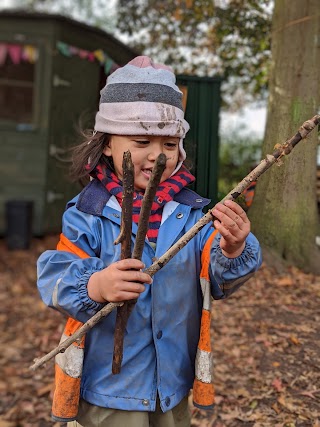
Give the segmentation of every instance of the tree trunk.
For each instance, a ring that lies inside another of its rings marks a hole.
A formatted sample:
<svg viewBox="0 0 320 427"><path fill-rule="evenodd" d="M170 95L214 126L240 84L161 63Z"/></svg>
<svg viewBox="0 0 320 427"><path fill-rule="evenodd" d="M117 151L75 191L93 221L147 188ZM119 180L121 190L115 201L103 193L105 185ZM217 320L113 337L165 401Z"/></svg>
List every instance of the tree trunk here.
<svg viewBox="0 0 320 427"><path fill-rule="evenodd" d="M263 146L263 156L272 151L275 144L282 142L292 135L304 121L318 113L320 93L319 81L320 55L320 25L319 0L276 0L273 18L272 45L272 59L270 75L270 90L265 138ZM317 133L313 132L309 137L298 146L293 154L284 159L284 164L278 168L276 166L262 176L257 185L254 201L249 213L253 230L263 246L272 250L289 262L307 271L320 272L319 250L315 247L315 238L318 226L318 217L316 197L316 169Z"/></svg>

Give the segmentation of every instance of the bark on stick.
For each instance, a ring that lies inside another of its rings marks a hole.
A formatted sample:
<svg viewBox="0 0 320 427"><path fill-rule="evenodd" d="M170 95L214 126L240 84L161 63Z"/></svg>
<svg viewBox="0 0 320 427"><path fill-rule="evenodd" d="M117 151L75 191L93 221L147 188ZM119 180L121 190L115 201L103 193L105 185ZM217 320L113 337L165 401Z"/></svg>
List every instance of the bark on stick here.
<svg viewBox="0 0 320 427"><path fill-rule="evenodd" d="M158 157L155 164L143 198L139 219L137 233L132 255L132 258L141 259L148 229L150 213L157 189L159 185L162 174L166 165L166 156L161 153ZM120 373L123 356L123 349L125 329L130 315L136 303L136 299L135 300L127 301L120 307L118 307L117 312L116 326L114 338L114 349L113 356L112 373L116 374ZM132 213L129 220L131 225L132 222ZM123 182L124 187L125 189L125 182ZM131 230L130 232L130 239L131 237Z"/></svg>
<svg viewBox="0 0 320 427"><path fill-rule="evenodd" d="M302 139L306 138L311 131L320 123L320 115L317 115L312 118L304 122L296 134L282 144L278 145L272 154L268 154L253 171L252 171L235 187L221 200L221 204L226 200L235 200L252 182L256 180L275 163L279 161L283 157L289 154L293 149ZM158 260L145 270L151 277L164 266L207 224L212 221L213 216L210 211L205 215L174 245L162 256ZM75 341L83 336L86 332L97 324L101 319L112 311L117 305L110 303L97 313L87 322L83 326L77 333L69 337L69 339L63 342L63 350L59 350L59 346L43 357L37 360L31 369L35 369L39 367L59 353L63 351ZM78 333L85 327L85 331L81 334Z"/></svg>
<svg viewBox="0 0 320 427"><path fill-rule="evenodd" d="M55 348L44 356L40 358L36 358L33 365L29 368L32 370L35 370L53 358L60 353L64 353L69 346L74 342L80 340L86 333L111 312L117 307L123 305L123 302L116 303L110 303L105 306L85 323L84 323L82 327L78 329L75 333L62 342Z"/></svg>
<svg viewBox="0 0 320 427"><path fill-rule="evenodd" d="M121 227L119 236L114 243L121 243L121 259L131 258L132 219L134 187L134 166L132 162L130 150L124 153L122 166L123 174L123 193L122 204ZM123 354L123 343L126 320L128 317L127 310L128 312L128 304L124 303L123 305L117 307L117 312L114 335L114 347L112 369L113 374L118 373L118 366L121 366Z"/></svg>

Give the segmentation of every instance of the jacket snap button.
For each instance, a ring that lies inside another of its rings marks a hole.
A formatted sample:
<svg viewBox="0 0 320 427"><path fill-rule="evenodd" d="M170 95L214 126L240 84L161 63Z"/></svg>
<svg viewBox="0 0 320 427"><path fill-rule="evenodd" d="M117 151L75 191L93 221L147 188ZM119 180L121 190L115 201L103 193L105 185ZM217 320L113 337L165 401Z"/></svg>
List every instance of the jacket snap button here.
<svg viewBox="0 0 320 427"><path fill-rule="evenodd" d="M183 212L182 214L181 212L177 214L176 217L178 219L184 218L183 217Z"/></svg>
<svg viewBox="0 0 320 427"><path fill-rule="evenodd" d="M162 337L162 331L159 331L157 334L157 339L161 339Z"/></svg>
<svg viewBox="0 0 320 427"><path fill-rule="evenodd" d="M149 404L149 400L145 399L142 401L142 403L144 406L148 406Z"/></svg>
<svg viewBox="0 0 320 427"><path fill-rule="evenodd" d="M204 200L202 199L196 199L197 204L198 203L200 203Z"/></svg>
<svg viewBox="0 0 320 427"><path fill-rule="evenodd" d="M120 218L120 214L118 214L114 213L113 216L117 218Z"/></svg>
<svg viewBox="0 0 320 427"><path fill-rule="evenodd" d="M165 403L167 407L170 405L171 401L169 397L166 397L165 399Z"/></svg>

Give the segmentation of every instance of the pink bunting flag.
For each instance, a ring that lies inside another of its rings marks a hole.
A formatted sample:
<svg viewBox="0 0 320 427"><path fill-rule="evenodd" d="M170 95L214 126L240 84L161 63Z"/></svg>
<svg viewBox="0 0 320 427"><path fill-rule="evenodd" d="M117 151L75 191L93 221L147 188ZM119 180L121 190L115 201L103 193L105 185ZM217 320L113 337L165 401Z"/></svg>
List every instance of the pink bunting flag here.
<svg viewBox="0 0 320 427"><path fill-rule="evenodd" d="M14 64L19 64L21 59L22 47L21 45L10 45L9 43L8 48L8 52L11 59Z"/></svg>
<svg viewBox="0 0 320 427"><path fill-rule="evenodd" d="M79 57L82 59L86 59L88 57L89 53L87 50L79 49Z"/></svg>
<svg viewBox="0 0 320 427"><path fill-rule="evenodd" d="M88 60L91 62L94 62L95 60L95 56L93 52L89 52L88 56Z"/></svg>

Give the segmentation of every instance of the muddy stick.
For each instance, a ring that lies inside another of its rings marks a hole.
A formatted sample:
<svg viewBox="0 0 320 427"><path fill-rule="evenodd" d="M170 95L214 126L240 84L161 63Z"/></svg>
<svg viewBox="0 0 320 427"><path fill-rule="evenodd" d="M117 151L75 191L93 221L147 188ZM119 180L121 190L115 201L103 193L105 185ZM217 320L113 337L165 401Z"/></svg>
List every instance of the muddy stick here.
<svg viewBox="0 0 320 427"><path fill-rule="evenodd" d="M141 260L146 236L148 229L150 213L157 189L161 179L161 177L166 165L166 156L161 153L158 157L155 164L143 198L139 219L137 233L132 255L132 258ZM136 303L136 300L125 301L122 306L117 308L117 313L116 326L114 338L114 349L113 356L112 373L116 374L120 373L123 356L124 332L130 315ZM130 221L132 221L132 213L131 215Z"/></svg>
<svg viewBox="0 0 320 427"><path fill-rule="evenodd" d="M278 162L284 156L290 154L293 149L301 140L306 138L315 127L320 124L320 115L317 115L303 123L295 135L278 146L272 154L268 154L253 171L252 171L235 187L221 200L221 204L226 200L235 200L252 182L256 180L267 170L274 164ZM177 242L162 256L148 268L144 271L152 277L158 271L163 267L207 224L212 221L213 216L210 211L205 215ZM64 350L75 341L83 336L89 328L86 326L90 321L90 328L94 327L102 318L110 313L116 307L111 303L105 306L78 330L77 333L69 337L67 346L64 341ZM30 369L35 369L41 366L60 352L59 346L41 358L37 359ZM84 328L84 332L80 333L82 328Z"/></svg>
<svg viewBox="0 0 320 427"><path fill-rule="evenodd" d="M124 152L122 165L123 175L123 185L122 208L120 233L114 244L121 243L121 259L131 258L132 219L134 188L134 165L133 165L130 151ZM117 373L117 368L122 359L123 345L124 334L126 323L128 307L128 303L123 303L122 305L117 307L117 311L114 335L114 347L112 369L112 373Z"/></svg>

